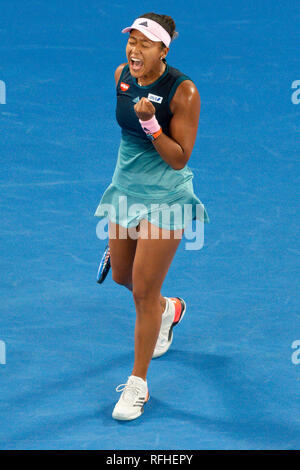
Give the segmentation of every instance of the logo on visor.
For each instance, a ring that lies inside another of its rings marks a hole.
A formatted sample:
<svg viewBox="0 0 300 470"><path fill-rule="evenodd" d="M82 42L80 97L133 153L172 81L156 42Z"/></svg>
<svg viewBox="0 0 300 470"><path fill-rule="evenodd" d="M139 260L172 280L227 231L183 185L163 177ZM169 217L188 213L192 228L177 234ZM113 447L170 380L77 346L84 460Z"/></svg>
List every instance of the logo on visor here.
<svg viewBox="0 0 300 470"><path fill-rule="evenodd" d="M148 27L148 25L146 21L138 24L141 25Z"/></svg>
<svg viewBox="0 0 300 470"><path fill-rule="evenodd" d="M122 91L127 91L129 88L131 86L123 82L121 82L120 87Z"/></svg>

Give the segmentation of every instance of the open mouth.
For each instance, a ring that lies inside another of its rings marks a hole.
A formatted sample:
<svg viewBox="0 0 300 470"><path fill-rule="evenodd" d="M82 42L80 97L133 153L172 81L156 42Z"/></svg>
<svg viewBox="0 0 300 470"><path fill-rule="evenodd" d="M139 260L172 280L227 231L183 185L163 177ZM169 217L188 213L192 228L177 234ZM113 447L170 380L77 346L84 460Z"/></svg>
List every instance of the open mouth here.
<svg viewBox="0 0 300 470"><path fill-rule="evenodd" d="M143 65L143 61L141 60L131 58L130 60L130 64L133 71L138 71L142 69Z"/></svg>

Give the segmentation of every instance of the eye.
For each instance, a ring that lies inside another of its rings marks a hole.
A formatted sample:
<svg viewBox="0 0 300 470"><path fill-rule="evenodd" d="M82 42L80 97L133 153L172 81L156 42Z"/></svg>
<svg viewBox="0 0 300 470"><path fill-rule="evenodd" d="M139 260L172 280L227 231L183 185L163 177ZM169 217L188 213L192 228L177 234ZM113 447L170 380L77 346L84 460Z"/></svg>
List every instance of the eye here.
<svg viewBox="0 0 300 470"><path fill-rule="evenodd" d="M150 47L150 44L146 42L142 44L142 47ZM128 41L128 44L132 46L136 44L136 42L134 41Z"/></svg>

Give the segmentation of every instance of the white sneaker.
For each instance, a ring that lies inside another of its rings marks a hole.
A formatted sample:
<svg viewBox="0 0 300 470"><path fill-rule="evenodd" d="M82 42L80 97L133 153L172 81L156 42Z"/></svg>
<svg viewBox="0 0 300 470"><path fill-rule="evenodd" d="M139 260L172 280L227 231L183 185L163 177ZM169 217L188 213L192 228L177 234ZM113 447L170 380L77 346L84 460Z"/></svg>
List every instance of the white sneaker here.
<svg viewBox="0 0 300 470"><path fill-rule="evenodd" d="M144 409L144 405L150 398L147 385L147 381L144 381L142 378L131 375L128 379L127 384L120 384L115 390L122 393L119 400L115 406L112 415L113 418L119 420L132 420L139 417L143 413Z"/></svg>
<svg viewBox="0 0 300 470"><path fill-rule="evenodd" d="M173 298L166 298L166 308L162 316L162 322L157 342L154 351L152 358L156 358L161 356L166 353L171 345L173 338L173 327L179 323L180 323L183 318L186 311L186 305L184 300L178 297Z"/></svg>

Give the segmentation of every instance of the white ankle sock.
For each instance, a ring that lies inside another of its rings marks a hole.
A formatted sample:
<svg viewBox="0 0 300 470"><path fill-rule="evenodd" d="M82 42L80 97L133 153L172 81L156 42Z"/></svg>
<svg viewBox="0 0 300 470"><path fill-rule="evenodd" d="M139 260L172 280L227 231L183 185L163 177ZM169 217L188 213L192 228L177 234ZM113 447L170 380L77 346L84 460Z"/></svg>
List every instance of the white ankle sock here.
<svg viewBox="0 0 300 470"><path fill-rule="evenodd" d="M134 377L134 379L138 379L138 381L143 381L141 382L145 384L146 386L147 384L147 379L146 381L140 377L132 375L129 377Z"/></svg>

